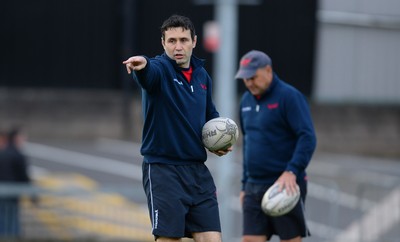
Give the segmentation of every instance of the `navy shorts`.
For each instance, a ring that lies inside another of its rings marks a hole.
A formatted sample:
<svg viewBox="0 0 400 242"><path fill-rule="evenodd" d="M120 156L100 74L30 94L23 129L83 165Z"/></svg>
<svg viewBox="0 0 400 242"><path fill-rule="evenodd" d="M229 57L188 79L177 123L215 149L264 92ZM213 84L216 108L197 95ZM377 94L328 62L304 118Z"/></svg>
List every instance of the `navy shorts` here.
<svg viewBox="0 0 400 242"><path fill-rule="evenodd" d="M150 217L152 224L152 232L155 237L166 237L173 238L192 237L193 232L221 231L218 205L214 181L207 167L203 163L192 165L180 165L150 164L143 162L143 186L147 197Z"/></svg>
<svg viewBox="0 0 400 242"><path fill-rule="evenodd" d="M298 182L301 193L301 198L293 210L282 216L274 217L268 216L261 210L261 201L263 196L266 191L272 184L261 184L247 183L245 187L245 195L243 205L243 235L266 235L268 241L273 235L277 235L282 240L288 240L299 236L306 237L310 235L305 219L304 212L304 205L307 192L307 181Z"/></svg>

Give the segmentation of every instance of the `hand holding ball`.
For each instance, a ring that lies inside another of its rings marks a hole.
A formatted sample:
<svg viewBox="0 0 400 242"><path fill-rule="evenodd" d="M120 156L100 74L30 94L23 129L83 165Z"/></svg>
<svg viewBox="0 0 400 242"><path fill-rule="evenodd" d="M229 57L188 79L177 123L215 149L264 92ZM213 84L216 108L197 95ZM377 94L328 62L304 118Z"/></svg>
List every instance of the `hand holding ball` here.
<svg viewBox="0 0 400 242"><path fill-rule="evenodd" d="M290 212L294 208L298 202L300 198L300 190L297 184L297 189L295 194L290 194L292 195L287 194L286 188L281 190L283 191L279 191L279 185L280 184L276 183L270 187L266 192L263 197L261 205L262 209L264 213L270 216L280 216Z"/></svg>
<svg viewBox="0 0 400 242"><path fill-rule="evenodd" d="M209 120L203 127L202 132L202 138L204 146L211 151L225 150L235 144L239 136L239 132L238 127L232 119L221 117Z"/></svg>

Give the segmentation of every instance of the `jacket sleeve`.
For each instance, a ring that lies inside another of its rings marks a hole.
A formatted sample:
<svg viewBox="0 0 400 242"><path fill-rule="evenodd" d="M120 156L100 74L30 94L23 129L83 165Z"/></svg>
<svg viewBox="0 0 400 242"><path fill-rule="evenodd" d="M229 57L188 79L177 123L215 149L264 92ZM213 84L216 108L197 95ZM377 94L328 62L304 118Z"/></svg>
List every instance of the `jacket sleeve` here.
<svg viewBox="0 0 400 242"><path fill-rule="evenodd" d="M245 146L246 148L245 141L245 132L243 126L242 111L241 113L242 107L241 103L240 105L239 112L239 120L240 128L242 132L242 137L243 143L242 145L243 149L242 154L243 152L243 157L242 166L243 164L242 170L243 168L242 175L242 181L241 179L242 185L242 191L244 191L246 182L247 182L248 175L247 170L247 163L245 159Z"/></svg>
<svg viewBox="0 0 400 242"><path fill-rule="evenodd" d="M139 85L149 93L153 93L159 90L160 84L162 77L162 68L160 64L156 59L144 56L142 56L146 58L147 62L146 67L141 70L132 72L133 78L137 81Z"/></svg>
<svg viewBox="0 0 400 242"><path fill-rule="evenodd" d="M207 106L206 117L206 121L210 120L211 119L219 117L220 115L216 108L212 98L212 93L213 89L212 85L212 81L211 77L207 74L208 79L207 96Z"/></svg>
<svg viewBox="0 0 400 242"><path fill-rule="evenodd" d="M297 176L305 170L309 163L316 147L316 137L310 112L308 104L305 97L300 92L296 91L287 97L286 104L287 109L286 113L288 122L290 127L294 133L296 137L296 146L292 158L288 164L286 170L294 172Z"/></svg>

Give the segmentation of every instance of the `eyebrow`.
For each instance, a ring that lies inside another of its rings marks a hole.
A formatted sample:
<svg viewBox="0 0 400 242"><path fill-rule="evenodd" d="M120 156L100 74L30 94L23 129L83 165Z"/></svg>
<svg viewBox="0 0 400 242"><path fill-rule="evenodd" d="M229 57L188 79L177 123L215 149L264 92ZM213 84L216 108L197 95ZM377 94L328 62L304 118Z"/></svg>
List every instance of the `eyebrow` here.
<svg viewBox="0 0 400 242"><path fill-rule="evenodd" d="M179 38L174 37L170 37L168 38L167 39L167 40L174 39L172 40L181 39L179 40L187 39L191 39L188 37L177 37Z"/></svg>

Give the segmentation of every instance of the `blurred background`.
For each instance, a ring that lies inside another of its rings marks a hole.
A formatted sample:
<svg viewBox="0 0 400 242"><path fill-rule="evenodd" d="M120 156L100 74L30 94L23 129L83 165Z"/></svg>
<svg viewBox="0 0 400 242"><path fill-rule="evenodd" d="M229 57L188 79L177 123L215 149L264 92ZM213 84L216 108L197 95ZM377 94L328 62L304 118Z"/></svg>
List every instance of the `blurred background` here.
<svg viewBox="0 0 400 242"><path fill-rule="evenodd" d="M400 94L400 2L391 0L308 0L302 1L236 0L96 0L2 0L0 5L0 131L6 132L13 127L20 126L25 138L20 150L26 157L26 169L30 179L23 183L0 182L0 238L9 241L153 241L144 193L141 184L141 156L139 152L142 122L140 89L127 74L122 61L133 55L143 54L151 57L162 53L160 27L163 21L172 14L186 15L194 21L199 41L194 52L196 56L206 59L206 68L214 79L216 104L221 114L237 120L237 107L245 86L233 79L241 55L252 49L264 50L272 58L275 70L282 79L296 87L308 97L318 138L317 150L309 167L309 194L307 202L308 223L313 236L303 241L333 241L366 242L400 241ZM208 164L221 191L220 200L224 241L240 241L241 223L239 199L241 168L241 145L239 141L234 152L221 161L209 154Z"/></svg>

